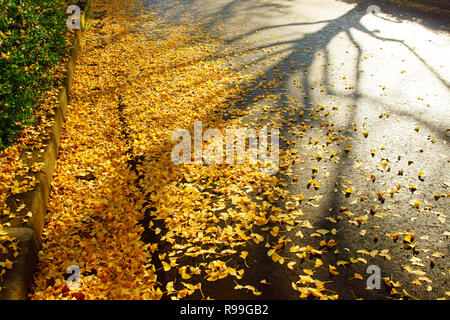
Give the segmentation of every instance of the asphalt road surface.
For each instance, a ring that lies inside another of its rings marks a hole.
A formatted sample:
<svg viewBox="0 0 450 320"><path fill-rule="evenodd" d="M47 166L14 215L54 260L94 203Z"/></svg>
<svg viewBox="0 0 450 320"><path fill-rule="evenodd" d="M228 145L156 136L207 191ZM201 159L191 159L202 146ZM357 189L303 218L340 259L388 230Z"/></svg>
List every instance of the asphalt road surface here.
<svg viewBox="0 0 450 320"><path fill-rule="evenodd" d="M288 248L294 245L302 246L328 238L313 235L317 229L338 230L333 239L338 243L330 251L339 249L339 253L323 255L322 261L325 268L317 269L314 278L329 282L326 287L338 293L340 299L383 299L405 297L390 294L392 289L383 281L380 289L366 290L367 267L374 264L380 268L382 277L401 283L394 289L420 299L442 298L450 290L449 223L450 149L450 87L450 38L448 17L426 14L371 1L298 0L294 1L250 0L187 1L146 1L149 10L170 24L182 20L201 21L214 37L221 37L238 52L250 51L233 59L233 66L245 72L259 72L259 78L249 87L250 93L238 107L248 111L245 121L250 125L256 122L277 123L284 137L294 142L288 146L296 149L301 158L285 177L287 191L304 194L305 200L299 205L314 228L285 230L284 236L292 241L280 255L292 256ZM263 243L248 247L248 268L239 283L252 285L262 292L257 297L249 290L235 290L235 278L229 277L214 282L202 281L203 294L214 299L298 299L300 293L291 286L311 265L306 261L296 263L292 268L272 261ZM277 107L303 105L305 114L314 113L304 123L310 129L297 136L284 124L289 114L277 113ZM273 88L272 112L261 112L261 105L268 102L253 103L253 98L261 94L257 83L275 78L283 83ZM318 191L303 183L297 183L295 176L311 176L311 169L316 164L320 167L314 179L321 184ZM340 145L327 146L327 121L334 123L334 132L342 137ZM349 210L355 219L360 216L369 218L366 223L335 222L325 218L345 216ZM159 270L158 279L163 285L179 276L174 271L166 272ZM339 275L332 276L327 267L351 259L363 259L338 268ZM407 249L402 242L407 233L414 234L415 247ZM319 163L313 155L319 151L338 153L336 158L326 156ZM368 11L369 5L377 5L380 11L375 15ZM169 250L172 245L161 242L159 253ZM390 235L398 232L400 240L394 241ZM203 298L197 291L190 299ZM158 236L146 235L153 242ZM351 197L345 192L352 186ZM364 278L355 280L355 273ZM419 199L419 209L413 204ZM304 237L297 236L300 229ZM380 257L382 250L388 254Z"/></svg>

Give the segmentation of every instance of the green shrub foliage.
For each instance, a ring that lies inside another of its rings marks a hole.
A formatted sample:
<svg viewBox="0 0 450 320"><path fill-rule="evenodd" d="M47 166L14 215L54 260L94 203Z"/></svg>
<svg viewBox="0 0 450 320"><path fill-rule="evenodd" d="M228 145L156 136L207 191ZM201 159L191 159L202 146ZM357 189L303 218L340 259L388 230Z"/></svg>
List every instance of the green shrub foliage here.
<svg viewBox="0 0 450 320"><path fill-rule="evenodd" d="M20 131L23 125L27 125L33 123L33 111L42 104L42 93L55 85L53 68L67 51L65 36L67 29L66 24L67 18L65 1L61 0L0 0L0 149L12 143L16 134Z"/></svg>

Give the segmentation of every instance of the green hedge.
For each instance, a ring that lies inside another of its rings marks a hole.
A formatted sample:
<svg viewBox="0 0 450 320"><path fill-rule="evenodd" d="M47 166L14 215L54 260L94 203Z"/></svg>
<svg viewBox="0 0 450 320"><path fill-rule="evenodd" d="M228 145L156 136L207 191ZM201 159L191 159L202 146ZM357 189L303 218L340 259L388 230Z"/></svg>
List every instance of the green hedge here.
<svg viewBox="0 0 450 320"><path fill-rule="evenodd" d="M16 134L21 130L22 126L33 123L33 110L39 107L42 101L42 93L55 85L54 80L53 68L67 52L67 47L65 37L67 30L66 24L67 16L65 12L67 7L64 0L0 0L0 149L12 143Z"/></svg>

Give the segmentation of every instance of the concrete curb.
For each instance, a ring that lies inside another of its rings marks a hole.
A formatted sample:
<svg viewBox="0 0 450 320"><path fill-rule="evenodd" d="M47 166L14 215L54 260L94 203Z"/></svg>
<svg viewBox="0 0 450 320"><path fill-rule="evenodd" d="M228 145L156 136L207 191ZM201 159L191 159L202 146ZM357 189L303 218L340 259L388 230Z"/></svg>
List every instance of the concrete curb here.
<svg viewBox="0 0 450 320"><path fill-rule="evenodd" d="M44 163L43 168L38 172L33 174L39 182L33 189L25 193L11 196L6 200L11 212L15 212L20 204L25 204L25 207L15 214L20 219L14 219L10 226L3 230L10 237L18 240L18 256L14 258L11 254L0 254L0 262L8 259L13 262L13 266L0 279L0 300L22 300L27 299L27 295L33 276L38 259L38 252L41 247L41 237L44 226L50 190L60 144L63 123L67 115L67 106L69 102L69 96L81 41L90 6L90 0L87 0L82 8L82 30L76 30L72 51L66 64L66 71L63 83L58 94L59 107L56 108L53 120L53 124L50 128L50 138L44 148L44 153L33 149L24 151L20 159L28 165L35 163ZM21 223L22 218L28 219L28 223ZM31 212L32 216L26 216Z"/></svg>

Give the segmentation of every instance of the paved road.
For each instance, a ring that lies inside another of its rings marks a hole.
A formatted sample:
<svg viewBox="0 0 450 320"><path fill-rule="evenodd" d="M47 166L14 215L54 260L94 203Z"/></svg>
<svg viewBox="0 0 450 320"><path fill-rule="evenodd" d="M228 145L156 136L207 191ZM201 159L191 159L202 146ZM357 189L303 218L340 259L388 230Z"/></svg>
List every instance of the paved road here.
<svg viewBox="0 0 450 320"><path fill-rule="evenodd" d="M449 89L450 75L450 36L448 19L423 16L417 13L379 5L381 12L376 15L367 12L368 6L376 3L367 1L299 0L295 1L249 0L194 1L147 1L149 8L171 24L185 18L204 22L213 35L224 38L236 51L251 50L250 54L233 58L234 66L246 72L260 71L254 86L249 84L250 94L238 107L249 111L245 121L249 124L275 121L302 159L291 168L291 174L285 173L286 189L293 193L302 193L306 199L300 206L316 229L338 230L335 238L340 254L328 254L322 258L324 266L336 265L337 261L361 258L366 261L339 268L340 274L332 277L327 270L317 271L315 276L324 281L333 281L327 287L339 293L340 298L386 299L391 289L383 284L380 290L365 290L366 266L374 264L380 267L382 275L403 284L395 290L405 289L412 296L423 299L441 298L449 289L449 224L447 216L450 208L448 197L450 182L450 93ZM263 294L257 297L244 290L233 290L235 284L231 278L202 284L203 294L215 299L296 299L300 294L290 286L308 266L306 262L296 264L292 270L271 260L262 244L249 248L249 269L241 282L258 288ZM293 134L292 125L288 128L285 121L290 115L282 112L276 116L278 106L305 106L304 114L314 113L305 123L311 128L301 135ZM273 111L269 116L261 110L261 103L253 103L252 97L262 94L256 84L273 78L281 79L282 84L272 90L278 96L269 102ZM347 211L342 207L349 207L354 216L369 216L368 224L336 223L324 218L343 216ZM285 236L300 246L321 240L311 236L315 230L303 229L304 239L296 236L298 229L285 232ZM319 170L316 179L321 185L318 192L297 181L294 176L309 177L313 166L318 163ZM341 143L327 147L327 121L334 123L334 132L342 137ZM408 233L414 233L418 251L404 249L401 239ZM358 253L357 250L380 251L389 249L389 258ZM174 274L159 272L158 279L163 284L173 280ZM328 155L319 163L312 155L321 150ZM395 242L388 235L399 231L401 240ZM352 197L346 197L345 189L353 187ZM362 274L364 281L352 279L355 273ZM421 285L410 283L421 276L428 278L420 280ZM418 209L411 205L417 200L422 201ZM400 183L401 189L388 195ZM337 157L329 157L331 151L336 151ZM202 298L197 292L189 298ZM349 143L352 147L348 153L344 150ZM423 179L417 178L420 171L425 174ZM263 277L270 285L260 284ZM415 185L418 189L411 192L410 185Z"/></svg>

